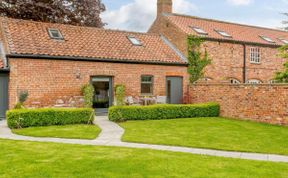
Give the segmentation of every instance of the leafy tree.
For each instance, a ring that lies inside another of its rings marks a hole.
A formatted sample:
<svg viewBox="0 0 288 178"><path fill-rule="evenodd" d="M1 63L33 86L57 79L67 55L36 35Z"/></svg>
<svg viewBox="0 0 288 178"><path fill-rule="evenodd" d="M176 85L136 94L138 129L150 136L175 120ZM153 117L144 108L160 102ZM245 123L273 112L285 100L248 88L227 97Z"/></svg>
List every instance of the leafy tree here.
<svg viewBox="0 0 288 178"><path fill-rule="evenodd" d="M193 84L204 76L204 69L207 65L211 64L212 60L209 58L208 53L205 49L205 54L202 54L201 50L201 46L204 41L202 38L195 36L189 36L188 39L188 64L189 62L188 69L188 74L190 75L189 79L191 84Z"/></svg>
<svg viewBox="0 0 288 178"><path fill-rule="evenodd" d="M284 70L280 72L276 72L275 78L273 79L275 79L277 83L288 83L288 60L287 60L285 64L284 62ZM288 59L288 49L288 45L284 45L286 46L281 46L283 47L279 48L280 55L278 56L284 57L282 58Z"/></svg>
<svg viewBox="0 0 288 178"><path fill-rule="evenodd" d="M101 12L105 11L105 6L101 2L101 0L0 0L0 15L9 17L13 18L31 20L46 22L59 23L77 25L82 26L101 27L105 26L101 20L100 15Z"/></svg>

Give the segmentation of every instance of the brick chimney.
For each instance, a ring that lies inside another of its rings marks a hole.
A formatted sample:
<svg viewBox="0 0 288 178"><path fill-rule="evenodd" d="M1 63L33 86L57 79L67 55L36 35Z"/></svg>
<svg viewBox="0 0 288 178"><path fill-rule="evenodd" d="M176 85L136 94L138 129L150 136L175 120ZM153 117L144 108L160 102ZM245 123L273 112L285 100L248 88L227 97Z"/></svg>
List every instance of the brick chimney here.
<svg viewBox="0 0 288 178"><path fill-rule="evenodd" d="M157 16L159 16L163 13L172 13L172 6L173 8L172 3L173 5L172 0L156 0L158 1L157 4Z"/></svg>

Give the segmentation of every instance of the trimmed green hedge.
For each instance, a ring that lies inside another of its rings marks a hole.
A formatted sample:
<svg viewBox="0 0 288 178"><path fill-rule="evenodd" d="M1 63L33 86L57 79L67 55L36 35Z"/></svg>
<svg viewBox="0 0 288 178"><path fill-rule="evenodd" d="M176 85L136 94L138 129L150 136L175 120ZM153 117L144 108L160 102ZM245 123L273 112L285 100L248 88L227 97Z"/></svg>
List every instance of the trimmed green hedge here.
<svg viewBox="0 0 288 178"><path fill-rule="evenodd" d="M22 128L40 126L60 125L79 124L90 124L93 122L95 114L93 109L86 108L72 109L56 109L50 108L48 109L28 109L12 110L8 111L6 115L9 128Z"/></svg>
<svg viewBox="0 0 288 178"><path fill-rule="evenodd" d="M112 121L117 121L115 122L130 120L150 120L171 119L182 118L205 117L218 117L220 113L220 105L216 103L206 103L204 104L175 105L169 105L167 104L163 105L141 106L116 106L109 108L109 119Z"/></svg>

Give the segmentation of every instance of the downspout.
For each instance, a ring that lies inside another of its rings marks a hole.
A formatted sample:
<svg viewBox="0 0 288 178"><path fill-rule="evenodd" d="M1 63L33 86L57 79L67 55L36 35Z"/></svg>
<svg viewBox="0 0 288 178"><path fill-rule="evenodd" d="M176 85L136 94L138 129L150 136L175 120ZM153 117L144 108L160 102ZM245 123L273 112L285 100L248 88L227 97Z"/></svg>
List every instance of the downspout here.
<svg viewBox="0 0 288 178"><path fill-rule="evenodd" d="M243 83L246 83L246 44L243 44L243 54L244 52L243 57Z"/></svg>
<svg viewBox="0 0 288 178"><path fill-rule="evenodd" d="M4 48L2 42L0 42L0 57L2 60L4 65L4 69L7 69L8 67L8 62L7 58L5 54Z"/></svg>

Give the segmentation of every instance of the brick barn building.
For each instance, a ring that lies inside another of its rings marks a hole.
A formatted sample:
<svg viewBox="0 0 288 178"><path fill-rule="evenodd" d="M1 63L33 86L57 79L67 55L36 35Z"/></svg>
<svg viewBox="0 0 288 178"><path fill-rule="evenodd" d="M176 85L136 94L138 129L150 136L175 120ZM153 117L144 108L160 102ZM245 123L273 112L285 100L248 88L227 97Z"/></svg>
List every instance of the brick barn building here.
<svg viewBox="0 0 288 178"><path fill-rule="evenodd" d="M112 105L113 99L113 87L118 84L124 84L126 87L126 92L127 96L139 97L144 96L170 96L170 103L182 103L184 92L187 86L186 58L164 37L156 34L136 33L85 27L37 22L5 18L1 18L2 69L2 72L9 70L9 100L5 99L2 103L8 104L9 108L13 108L16 104L19 92L24 91L29 91L29 99L25 104L29 107L46 107L58 105L67 106L75 106L81 97L80 89L82 85L92 83L95 87L99 102L106 102L106 107ZM2 117L4 117L4 111L7 107L2 106ZM167 94L168 91L176 91L176 93ZM8 74L6 73L6 79L8 78Z"/></svg>
<svg viewBox="0 0 288 178"><path fill-rule="evenodd" d="M29 107L49 107L54 106L65 107L78 106L82 99L80 89L85 84L91 83L95 88L94 100L103 107L110 107L113 103L114 86L123 83L126 87L126 95L134 97L155 96L167 96L167 103L185 103L187 94L189 95L187 67L187 35L199 35L206 39L202 49L206 49L213 60L211 65L206 68L205 81L240 83L268 83L272 81L274 73L282 68L284 60L277 56L277 48L288 43L288 33L283 31L200 18L176 14L172 13L172 0L158 0L158 10L157 17L148 33L140 33L56 24L29 21L4 18L0 18L0 119L5 117L5 111L14 107L18 100L19 92L24 91L29 91L29 99L25 104Z"/></svg>

